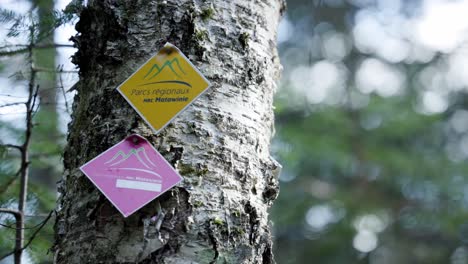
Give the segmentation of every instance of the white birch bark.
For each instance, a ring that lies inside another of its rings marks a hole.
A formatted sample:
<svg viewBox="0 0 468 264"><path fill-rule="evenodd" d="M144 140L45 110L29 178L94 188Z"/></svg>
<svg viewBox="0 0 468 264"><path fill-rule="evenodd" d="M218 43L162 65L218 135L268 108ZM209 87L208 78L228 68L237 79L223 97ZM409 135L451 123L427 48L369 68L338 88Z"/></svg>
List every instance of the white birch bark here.
<svg viewBox="0 0 468 264"><path fill-rule="evenodd" d="M80 80L77 86L78 93L74 105L73 120L69 127L68 144L64 156L65 173L59 185L60 196L57 209L55 259L57 263L273 263L271 236L267 210L278 193L277 175L280 167L270 156L269 147L273 131L273 97L280 69L276 47L276 29L285 4L280 0L203 0L130 1L94 0L81 11L77 28L79 35L74 38L79 50L73 59L80 69ZM146 137L184 177L183 182L126 219L120 214L79 170L80 166L132 133L138 133ZM115 89L144 62L158 51L167 42L175 44L212 83L212 87L156 136ZM150 219L159 212L159 222Z"/></svg>

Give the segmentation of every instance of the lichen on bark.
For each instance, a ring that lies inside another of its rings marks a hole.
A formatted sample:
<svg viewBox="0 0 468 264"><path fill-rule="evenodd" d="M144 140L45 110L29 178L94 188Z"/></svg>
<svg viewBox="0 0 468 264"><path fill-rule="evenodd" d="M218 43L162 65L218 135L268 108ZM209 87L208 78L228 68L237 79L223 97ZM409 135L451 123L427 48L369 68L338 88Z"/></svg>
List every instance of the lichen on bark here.
<svg viewBox="0 0 468 264"><path fill-rule="evenodd" d="M269 145L273 132L273 97L280 69L276 48L276 29L285 3L279 0L229 0L176 0L154 1L94 0L82 8L74 40L78 48L73 60L80 70L80 77L73 109L73 119L69 126L68 145L64 154L65 173L59 184L60 197L57 208L55 256L56 263L273 263L271 236L267 210L278 193L278 165L269 155ZM138 133L150 140L153 144L184 178L183 182L128 218L123 218L119 213L77 168L132 133ZM150 129L118 93L115 88L167 42L175 44L212 83L212 87L156 136Z"/></svg>

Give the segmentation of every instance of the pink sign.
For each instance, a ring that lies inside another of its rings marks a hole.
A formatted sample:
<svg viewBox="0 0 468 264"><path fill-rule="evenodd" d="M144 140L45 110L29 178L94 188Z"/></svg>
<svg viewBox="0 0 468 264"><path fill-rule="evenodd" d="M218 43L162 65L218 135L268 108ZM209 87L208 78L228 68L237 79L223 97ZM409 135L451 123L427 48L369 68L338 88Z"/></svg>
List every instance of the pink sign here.
<svg viewBox="0 0 468 264"><path fill-rule="evenodd" d="M152 145L144 138L138 135L134 134L121 141L81 167L81 170L111 202L125 217L127 217L180 182L182 178Z"/></svg>

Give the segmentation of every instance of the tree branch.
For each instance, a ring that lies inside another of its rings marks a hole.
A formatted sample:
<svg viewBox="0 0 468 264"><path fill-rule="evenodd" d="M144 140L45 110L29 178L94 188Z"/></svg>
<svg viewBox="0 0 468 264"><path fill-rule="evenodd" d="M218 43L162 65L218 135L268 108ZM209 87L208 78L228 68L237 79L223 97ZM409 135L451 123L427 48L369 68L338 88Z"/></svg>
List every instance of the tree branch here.
<svg viewBox="0 0 468 264"><path fill-rule="evenodd" d="M15 98L22 98L23 99L28 97L20 96L16 96L8 94L0 94L0 96L8 97Z"/></svg>
<svg viewBox="0 0 468 264"><path fill-rule="evenodd" d="M34 67L35 71L40 72L45 72L62 73L77 73L80 71L74 70L65 70L61 69L57 70L55 69L51 69L36 67L35 69Z"/></svg>
<svg viewBox="0 0 468 264"><path fill-rule="evenodd" d="M0 208L0 213L7 213L12 214L16 218L22 214L20 211L12 209L4 208Z"/></svg>
<svg viewBox="0 0 468 264"><path fill-rule="evenodd" d="M24 246L24 227L25 223L23 214L26 208L28 187L29 171L29 167L30 163L29 158L29 150L33 125L33 113L38 93L39 86L35 85L36 79L36 72L33 66L34 64L33 57L34 37L30 37L30 43L27 48L28 54L28 61L30 69L30 73L28 87L28 98L26 104L26 128L24 134L24 141L22 145L20 173L20 189L18 205L18 210L20 213L16 220L16 237L15 248L11 254L14 254L14 258L15 264L20 264L23 250L34 238L37 233L43 226L43 225L35 232L28 243ZM34 25L30 25L31 36L34 36ZM0 260L8 256L7 255L0 259ZM48 220L49 216L46 220Z"/></svg>
<svg viewBox="0 0 468 264"><path fill-rule="evenodd" d="M9 148L13 148L18 150L21 151L23 150L22 146L11 144L0 144L0 147Z"/></svg>
<svg viewBox="0 0 468 264"><path fill-rule="evenodd" d="M59 75L59 79L60 87L59 87L62 93L63 98L66 110L67 113L70 114L70 109L67 101L66 92L64 86L62 75ZM62 70L63 70L63 66L59 69Z"/></svg>
<svg viewBox="0 0 468 264"><path fill-rule="evenodd" d="M25 102L13 102L15 103L10 103L2 105L0 105L0 108L13 106L18 105L25 104Z"/></svg>
<svg viewBox="0 0 468 264"><path fill-rule="evenodd" d="M35 229L42 225L43 222L41 220L41 222L35 225L30 227L26 227L22 228L24 230ZM0 226L4 226L3 227L15 230L18 228L11 226L13 225L8 225L0 223Z"/></svg>
<svg viewBox="0 0 468 264"><path fill-rule="evenodd" d="M35 49L41 49L56 48L71 47L75 47L71 44L67 44L53 43L43 43L45 44L41 44L33 45L32 48ZM16 44L14 45L9 45L1 47L0 48L0 49L11 48L26 48L26 49L32 45L24 44Z"/></svg>
<svg viewBox="0 0 468 264"><path fill-rule="evenodd" d="M0 47L0 53L0 57L5 56L9 56L26 53L31 49L38 49L59 48L64 48L68 47L69 48L73 48L74 46L73 45L65 44L55 44L51 43L53 44L30 45L21 44L15 45L11 45ZM5 51L1 51L1 50L5 49L9 49L12 48L18 48L14 50Z"/></svg>
<svg viewBox="0 0 468 264"><path fill-rule="evenodd" d="M20 252L27 248L32 242L35 238L36 236L42 229L51 217L52 215L52 214L56 211L52 210L45 219L44 219L42 223L38 225L38 227L31 236L27 243L22 247L18 249L16 249L0 257L0 261L11 255L17 253L15 252ZM20 212L16 211L17 212L21 214ZM25 228L21 229L24 230ZM10 209L5 209L8 210Z"/></svg>

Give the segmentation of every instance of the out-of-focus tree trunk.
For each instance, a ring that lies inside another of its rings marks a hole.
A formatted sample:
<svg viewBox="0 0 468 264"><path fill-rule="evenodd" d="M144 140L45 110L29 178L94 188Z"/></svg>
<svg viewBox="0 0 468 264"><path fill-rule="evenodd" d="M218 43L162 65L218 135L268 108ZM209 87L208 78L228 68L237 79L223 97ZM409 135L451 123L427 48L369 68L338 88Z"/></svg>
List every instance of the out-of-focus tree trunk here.
<svg viewBox="0 0 468 264"><path fill-rule="evenodd" d="M38 76L40 107L38 112L35 117L36 126L33 134L32 145L32 151L43 154L37 161L32 164L31 181L39 182L53 190L55 187L56 182L59 178L59 171L56 164L60 164L60 134L58 126L59 118L57 111L57 82L56 84L57 75L54 71L56 68L56 48L48 48L46 49L37 49L34 53L35 68L39 69ZM33 3L37 8L39 19L40 40L39 45L52 45L54 42L54 38L52 13L54 9L54 0L32 0Z"/></svg>
<svg viewBox="0 0 468 264"><path fill-rule="evenodd" d="M89 1L81 12L77 28L79 35L74 39L79 49L73 60L80 67L80 79L64 160L65 172L59 188L61 194L57 208L55 258L58 263L273 263L271 237L267 210L278 193L277 174L280 166L270 158L269 145L273 130L273 97L279 72L279 64L276 47L276 29L285 4L280 0L256 1L234 0L108 1ZM183 182L128 218L123 218L120 214L79 170L80 166L132 133L138 133L148 138L184 178ZM167 41L178 46L211 82L212 87L156 136L115 89L144 62L158 51ZM159 204L164 215L161 225L151 219L157 212Z"/></svg>

